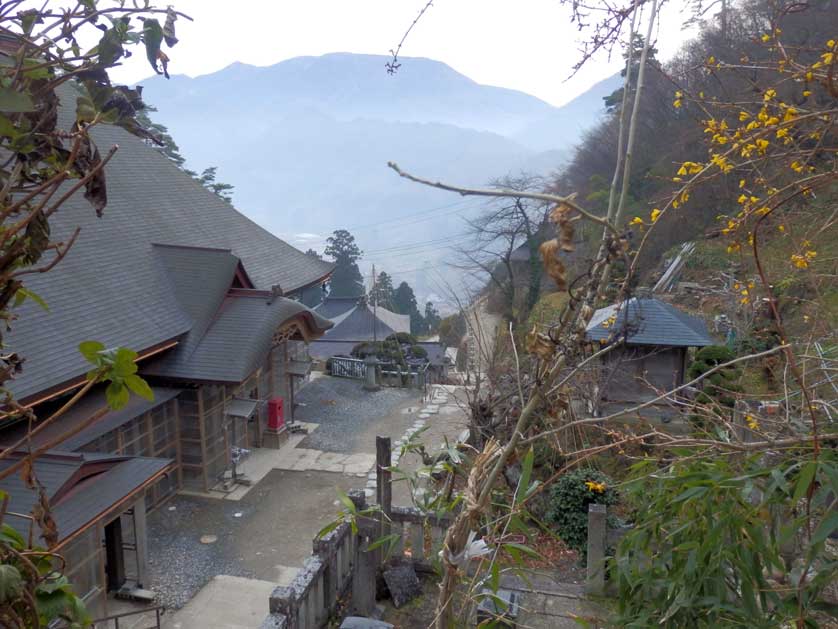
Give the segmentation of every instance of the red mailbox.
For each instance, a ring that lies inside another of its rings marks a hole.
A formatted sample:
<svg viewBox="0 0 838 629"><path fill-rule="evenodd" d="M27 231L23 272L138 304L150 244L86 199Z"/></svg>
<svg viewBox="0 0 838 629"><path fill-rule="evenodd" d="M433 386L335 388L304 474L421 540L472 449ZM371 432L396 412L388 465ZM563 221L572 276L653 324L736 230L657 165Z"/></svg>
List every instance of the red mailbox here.
<svg viewBox="0 0 838 629"><path fill-rule="evenodd" d="M284 409L283 398L279 397L268 400L268 429L274 431L280 431L284 429L285 422L284 417Z"/></svg>

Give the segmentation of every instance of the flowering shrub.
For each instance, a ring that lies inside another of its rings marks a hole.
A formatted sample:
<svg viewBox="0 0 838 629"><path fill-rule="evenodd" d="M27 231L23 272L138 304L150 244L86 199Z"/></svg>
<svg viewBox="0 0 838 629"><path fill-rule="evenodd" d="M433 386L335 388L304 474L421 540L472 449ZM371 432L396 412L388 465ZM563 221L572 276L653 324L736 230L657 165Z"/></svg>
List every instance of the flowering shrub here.
<svg viewBox="0 0 838 629"><path fill-rule="evenodd" d="M551 487L549 502L546 515L548 521L554 523L559 536L571 548L585 555L587 547L587 533L588 505L592 504L615 505L618 501L618 493L613 487L613 482L608 476L597 470L589 469L578 469L564 475ZM615 518L609 515L609 521L614 522Z"/></svg>

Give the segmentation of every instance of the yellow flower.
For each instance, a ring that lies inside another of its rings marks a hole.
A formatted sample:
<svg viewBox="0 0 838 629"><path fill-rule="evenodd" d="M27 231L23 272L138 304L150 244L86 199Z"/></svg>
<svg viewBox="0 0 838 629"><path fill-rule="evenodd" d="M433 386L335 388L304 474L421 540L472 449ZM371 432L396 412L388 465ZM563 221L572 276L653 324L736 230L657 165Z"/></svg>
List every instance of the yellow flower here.
<svg viewBox="0 0 838 629"><path fill-rule="evenodd" d="M784 116L784 122L787 122L795 118L798 114L797 110L791 107L789 107L786 111L785 115Z"/></svg>
<svg viewBox="0 0 838 629"><path fill-rule="evenodd" d="M788 130L787 128L777 129L776 136L778 138L782 138L787 136L788 134Z"/></svg>
<svg viewBox="0 0 838 629"><path fill-rule="evenodd" d="M585 484L588 489L593 492L598 493L604 493L606 489L605 483L603 483L592 481L586 481Z"/></svg>
<svg viewBox="0 0 838 629"><path fill-rule="evenodd" d="M743 204L747 202L748 198L747 195L745 195L744 193L740 195L737 200L739 204Z"/></svg>
<svg viewBox="0 0 838 629"><path fill-rule="evenodd" d="M785 232L785 226L783 225L779 225L778 228L779 231L781 232Z"/></svg>
<svg viewBox="0 0 838 629"><path fill-rule="evenodd" d="M714 64L715 62L715 58L714 56L710 56L707 60L707 64L710 65Z"/></svg>
<svg viewBox="0 0 838 629"><path fill-rule="evenodd" d="M805 256L807 260L811 260L815 258L817 256L817 252L812 250L810 250L805 252Z"/></svg>
<svg viewBox="0 0 838 629"><path fill-rule="evenodd" d="M806 82L807 81L812 81L813 79L813 74L811 71L807 71L807 72L805 75Z"/></svg>
<svg viewBox="0 0 838 629"><path fill-rule="evenodd" d="M790 168L796 172L800 173L803 169L803 165L798 162L800 161L794 160L790 166Z"/></svg>
<svg viewBox="0 0 838 629"><path fill-rule="evenodd" d="M834 54L835 53L829 52L822 55L821 56L824 65L828 65L832 64L834 58Z"/></svg>
<svg viewBox="0 0 838 629"><path fill-rule="evenodd" d="M728 244L727 251L729 253L733 253L739 251L741 247L739 243L733 243L729 245Z"/></svg>
<svg viewBox="0 0 838 629"><path fill-rule="evenodd" d="M803 256L797 254L793 254L790 258L795 267L802 269L808 268L809 264L807 259Z"/></svg>
<svg viewBox="0 0 838 629"><path fill-rule="evenodd" d="M777 91L772 88L768 89L763 95L764 101L768 101L772 99L776 96L776 92Z"/></svg>
<svg viewBox="0 0 838 629"><path fill-rule="evenodd" d="M643 225L643 221L640 217L636 216L630 221L630 224L635 225Z"/></svg>
<svg viewBox="0 0 838 629"><path fill-rule="evenodd" d="M742 111L739 115L739 121L744 121L750 118L750 114L746 111Z"/></svg>
<svg viewBox="0 0 838 629"><path fill-rule="evenodd" d="M673 107L678 108L682 107L682 103L681 99L676 99L673 103Z"/></svg>
<svg viewBox="0 0 838 629"><path fill-rule="evenodd" d="M765 139L757 139L756 142L756 146L760 153L765 153L766 150L769 145L769 141Z"/></svg>
<svg viewBox="0 0 838 629"><path fill-rule="evenodd" d="M748 414L745 418L747 424L750 430L758 430L759 424L755 418L752 415Z"/></svg>
<svg viewBox="0 0 838 629"><path fill-rule="evenodd" d="M813 93L809 90L804 90L802 94L803 94L804 97L808 97Z"/></svg>
<svg viewBox="0 0 838 629"><path fill-rule="evenodd" d="M769 34L766 33L761 36L761 38L762 42L766 42L770 41L771 37Z"/></svg>
<svg viewBox="0 0 838 629"><path fill-rule="evenodd" d="M650 215L650 219L652 223L655 223L660 215L661 214L661 210L657 208L655 208L651 211Z"/></svg>
<svg viewBox="0 0 838 629"><path fill-rule="evenodd" d="M739 187L740 189L745 187L746 183L746 181L745 179L741 179L739 183Z"/></svg>

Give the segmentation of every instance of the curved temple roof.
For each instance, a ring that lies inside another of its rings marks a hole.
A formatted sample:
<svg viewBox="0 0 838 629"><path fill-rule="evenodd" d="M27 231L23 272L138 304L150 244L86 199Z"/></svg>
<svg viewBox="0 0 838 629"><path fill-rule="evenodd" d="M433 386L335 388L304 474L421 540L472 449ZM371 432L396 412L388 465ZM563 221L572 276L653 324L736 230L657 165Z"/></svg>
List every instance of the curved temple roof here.
<svg viewBox="0 0 838 629"><path fill-rule="evenodd" d="M699 347L714 344L704 321L698 317L692 316L664 302L654 298L632 298L627 301L600 309L595 312L586 329L586 335L589 340L607 342L624 334L626 345L645 345Z"/></svg>

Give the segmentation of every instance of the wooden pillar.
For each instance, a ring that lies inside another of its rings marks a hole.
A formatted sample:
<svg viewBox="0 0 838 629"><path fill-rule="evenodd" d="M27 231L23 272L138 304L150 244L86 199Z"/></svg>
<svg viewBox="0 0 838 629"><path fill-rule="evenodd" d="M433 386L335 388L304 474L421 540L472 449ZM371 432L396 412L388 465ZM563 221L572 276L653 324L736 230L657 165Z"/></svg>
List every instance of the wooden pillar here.
<svg viewBox="0 0 838 629"><path fill-rule="evenodd" d="M172 406L173 418L175 429L176 458L177 466L177 484L179 491L183 486L182 456L181 429L178 398L176 398L171 402Z"/></svg>
<svg viewBox="0 0 838 629"><path fill-rule="evenodd" d="M353 570L351 599L354 612L361 616L367 616L372 613L375 608L377 565L375 558L377 551L370 552L366 549L373 542L377 532L378 524L375 520L367 518L359 518L358 525L358 531L353 560ZM349 496L358 511L366 509L366 498L363 490L353 490L349 492Z"/></svg>
<svg viewBox="0 0 838 629"><path fill-rule="evenodd" d="M133 517L135 541L135 548L137 560L137 579L138 587L144 588L146 583L148 559L148 548L146 510L146 503L145 496L141 496L133 505Z"/></svg>
<svg viewBox="0 0 838 629"><path fill-rule="evenodd" d="M376 482L377 500L381 509L379 531L380 538L388 536L391 532L390 518L392 511L392 486L391 481L392 473L389 469L392 463L391 439L388 437L376 436ZM377 564L381 564L383 545L376 552Z"/></svg>
<svg viewBox="0 0 838 629"><path fill-rule="evenodd" d="M199 430L201 445L201 462L204 490L208 492L209 488L207 466L206 433L203 398L203 387L199 387L196 392L197 396L199 426Z"/></svg>

